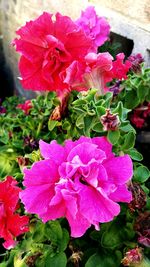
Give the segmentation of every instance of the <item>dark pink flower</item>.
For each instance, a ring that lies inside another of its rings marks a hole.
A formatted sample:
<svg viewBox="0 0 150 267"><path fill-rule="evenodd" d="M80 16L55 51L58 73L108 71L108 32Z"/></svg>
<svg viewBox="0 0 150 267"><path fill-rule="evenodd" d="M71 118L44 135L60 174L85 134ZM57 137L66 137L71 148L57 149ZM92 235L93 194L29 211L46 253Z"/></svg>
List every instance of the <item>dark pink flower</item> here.
<svg viewBox="0 0 150 267"><path fill-rule="evenodd" d="M121 80L123 79L127 79L127 74L132 64L131 63L129 60L125 60L124 62L125 55L123 53L119 53L116 57L116 59L117 60L113 61L112 71L111 69L112 74L112 78Z"/></svg>
<svg viewBox="0 0 150 267"><path fill-rule="evenodd" d="M127 189L126 183L131 179L133 171L131 158L127 155L116 157L112 152L112 146L105 137L87 138L89 137L80 137L80 139L76 141L66 140L64 146L60 145L54 140L50 144L40 141L40 150L44 160L34 163L31 169L24 169L24 185L26 189L20 193L21 198L25 206L26 210L30 213L36 213L44 222L62 217L66 217L71 228L71 235L74 237L82 236L91 225L94 225L96 229L99 229L99 222L103 223L113 220L114 216L118 215L120 211L120 205L116 202L130 202L132 198L131 193Z"/></svg>
<svg viewBox="0 0 150 267"><path fill-rule="evenodd" d="M106 19L97 15L95 10L93 6L88 6L84 12L83 10L80 17L76 22L76 24L82 28L86 34L86 35L90 37L93 42L93 46L91 50L95 51L96 52L98 47L102 45L103 43L109 39L110 30L110 26Z"/></svg>
<svg viewBox="0 0 150 267"><path fill-rule="evenodd" d="M5 248L9 249L15 246L17 242L16 243L15 237L16 237L23 233L28 231L28 229L27 225L30 219L26 216L20 216L19 214L15 213L18 208L19 194L21 190L17 185L17 183L11 176L7 176L6 180L2 182L0 182L0 237L4 239L6 241L2 244Z"/></svg>
<svg viewBox="0 0 150 267"><path fill-rule="evenodd" d="M132 62L131 63L131 65L130 70L131 70L136 73L142 72L141 71L141 63L145 62L144 61L144 59L140 53L137 54L133 55L132 55L128 57L128 61Z"/></svg>
<svg viewBox="0 0 150 267"><path fill-rule="evenodd" d="M92 52L88 53L85 57L85 62L76 63L67 69L67 73L66 75L68 84L72 85L71 86L76 88L76 86L87 89L94 88L98 89L99 94L103 94L105 92L109 90L109 88L107 88L107 83L113 81L113 79L122 80L127 78L127 72L128 72L131 65L131 63L127 61L126 60L123 64L124 55L123 53L117 55L117 59L113 61L113 57L107 52L97 54ZM72 78L76 77L76 79Z"/></svg>
<svg viewBox="0 0 150 267"><path fill-rule="evenodd" d="M18 108L24 111L25 114L28 115L31 108L33 107L32 104L31 100L26 100L25 103L21 104L18 104L17 107Z"/></svg>
<svg viewBox="0 0 150 267"><path fill-rule="evenodd" d="M145 119L143 117L142 119L141 112L139 112L135 110L131 116L130 115L130 119L133 124L134 125L138 128L143 128L145 123Z"/></svg>
<svg viewBox="0 0 150 267"><path fill-rule="evenodd" d="M80 28L67 16L63 16L59 13L56 13L54 20L52 17L54 15L44 12L40 17L33 21L27 22L25 26L21 27L17 32L20 37L21 38L13 40L13 44L16 45L16 50L21 53L19 67L22 79L21 82L25 89L38 90L46 90L50 91L55 90L60 93L67 88L68 90L68 86L65 82L65 70L75 61L81 61L87 53L91 47L92 43L90 37L86 36L82 29L78 29Z"/></svg>

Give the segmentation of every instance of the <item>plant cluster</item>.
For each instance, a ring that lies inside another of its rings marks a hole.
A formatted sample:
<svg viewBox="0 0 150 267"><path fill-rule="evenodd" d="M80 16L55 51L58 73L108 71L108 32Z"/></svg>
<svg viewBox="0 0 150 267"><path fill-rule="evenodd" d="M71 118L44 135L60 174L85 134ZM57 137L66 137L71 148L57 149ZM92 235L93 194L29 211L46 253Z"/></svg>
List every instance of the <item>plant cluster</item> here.
<svg viewBox="0 0 150 267"><path fill-rule="evenodd" d="M134 266L149 267L150 227L149 169L142 164L143 156L135 149L136 132L134 125L135 117L134 112L141 111L141 107L146 107L143 117L147 119L149 115L150 87L150 69L144 67L141 55L134 55L126 59L123 53L117 54L114 59L115 50L109 39L110 26L105 18L97 15L93 7L88 7L75 22L68 17L57 13L54 18L51 14L45 12L36 20L28 22L16 32L20 37L12 42L21 54L19 65L22 85L27 89L44 92L33 99L28 100L15 96L9 97L0 103L0 216L1 260L0 267L47 267L51 266L60 267L91 267L95 266L108 267Z"/></svg>

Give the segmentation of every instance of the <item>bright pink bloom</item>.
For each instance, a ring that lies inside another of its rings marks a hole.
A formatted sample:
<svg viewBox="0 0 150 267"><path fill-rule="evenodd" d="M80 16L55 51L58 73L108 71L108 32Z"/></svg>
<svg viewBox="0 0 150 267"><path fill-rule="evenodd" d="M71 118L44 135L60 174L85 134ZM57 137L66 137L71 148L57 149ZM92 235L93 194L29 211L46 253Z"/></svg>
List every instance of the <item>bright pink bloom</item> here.
<svg viewBox="0 0 150 267"><path fill-rule="evenodd" d="M113 57L107 52L97 54L92 52L88 53L85 57L85 61L83 62L77 62L69 66L69 67L66 71L66 83L70 84L74 89L74 86L76 90L80 90L79 89L75 87L80 87L85 89L83 90L87 90L91 88L95 88L98 89L99 94L102 94L110 88L107 88L107 83L112 81L115 79L119 80L126 79L127 77L127 72L128 72L131 65L131 63L126 60L123 64L124 54L122 54L124 53L116 55L117 59L113 61Z"/></svg>
<svg viewBox="0 0 150 267"><path fill-rule="evenodd" d="M16 50L21 53L19 67L22 78L22 84L25 89L38 90L46 90L50 91L55 90L59 93L67 88L68 90L68 86L65 82L65 70L75 61L81 61L87 53L91 47L92 43L91 38L85 35L84 31L77 26L70 18L66 16L62 16L60 13L56 13L54 21L52 17L54 15L44 12L40 17L33 21L27 22L25 26L21 27L17 32L20 37L21 38L13 40L13 44L16 45Z"/></svg>
<svg viewBox="0 0 150 267"><path fill-rule="evenodd" d="M100 93L101 94L108 90L107 85L107 83L113 81L113 79L121 80L127 78L127 72L128 72L131 65L131 63L126 60L123 64L124 55L125 54L121 53L116 56L116 60L113 61L113 57L107 52L103 52L105 53L94 54L96 53L88 53L85 58L87 66L88 66L86 69L86 73L83 77L85 78L88 89L93 87L98 89Z"/></svg>
<svg viewBox="0 0 150 267"><path fill-rule="evenodd" d="M40 143L40 150L44 160L34 163L31 169L24 169L24 185L26 189L20 193L21 198L27 211L31 213L36 213L44 222L62 217L66 217L71 228L71 235L74 237L82 236L91 225L94 225L96 229L99 229L99 222L103 223L113 220L114 216L118 215L120 211L120 206L117 202L130 202L132 197L130 192L127 189L126 183L131 179L133 172L132 162L129 156L127 155L116 157L112 152L112 146L105 137L87 138L89 137L80 137L80 139L76 141L66 140L64 146L60 145L55 141L48 144L41 140Z"/></svg>
<svg viewBox="0 0 150 267"><path fill-rule="evenodd" d="M103 52L105 53L94 54L96 53L88 53L85 59L87 65L86 72L84 75L84 80L85 78L87 88L95 88L99 90L100 94L104 93L104 88L106 87L106 83L112 79L111 75L112 63L113 57L107 52Z"/></svg>
<svg viewBox="0 0 150 267"><path fill-rule="evenodd" d="M132 65L130 61L129 60L125 60L125 63L124 61L125 55L123 53L119 53L116 57L116 59L117 60L113 61L112 74L112 78L119 79L119 80L126 79L127 79L127 74L129 70Z"/></svg>
<svg viewBox="0 0 150 267"><path fill-rule="evenodd" d="M25 103L21 104L18 104L17 107L18 108L24 111L25 114L28 115L31 108L32 108L32 104L31 100L26 100Z"/></svg>
<svg viewBox="0 0 150 267"><path fill-rule="evenodd" d="M22 190L17 186L17 182L12 178L13 177L7 176L6 180L2 182L0 182L0 238L2 238L6 241L2 244L5 248L9 249L15 246L17 242L15 241L15 237L16 237L25 232L29 230L27 226L29 219L27 216L20 216L19 214L15 213L18 207L19 196L19 192Z"/></svg>
<svg viewBox="0 0 150 267"><path fill-rule="evenodd" d="M76 22L76 24L82 28L86 34L88 36L92 39L93 43L93 45L92 50L96 52L98 47L102 45L103 43L109 39L110 30L110 26L106 19L104 17L100 17L97 15L95 10L93 6L89 6L91 7L87 7L85 11L82 11L81 16Z"/></svg>

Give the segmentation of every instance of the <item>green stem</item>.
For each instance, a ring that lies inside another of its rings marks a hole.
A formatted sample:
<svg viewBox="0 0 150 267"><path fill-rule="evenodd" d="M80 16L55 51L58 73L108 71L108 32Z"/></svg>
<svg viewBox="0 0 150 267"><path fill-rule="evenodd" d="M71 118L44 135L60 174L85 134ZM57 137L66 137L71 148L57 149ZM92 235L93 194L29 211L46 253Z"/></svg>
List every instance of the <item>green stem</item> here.
<svg viewBox="0 0 150 267"><path fill-rule="evenodd" d="M35 138L39 138L38 137L41 131L43 125L43 121L41 121L38 126L36 133Z"/></svg>

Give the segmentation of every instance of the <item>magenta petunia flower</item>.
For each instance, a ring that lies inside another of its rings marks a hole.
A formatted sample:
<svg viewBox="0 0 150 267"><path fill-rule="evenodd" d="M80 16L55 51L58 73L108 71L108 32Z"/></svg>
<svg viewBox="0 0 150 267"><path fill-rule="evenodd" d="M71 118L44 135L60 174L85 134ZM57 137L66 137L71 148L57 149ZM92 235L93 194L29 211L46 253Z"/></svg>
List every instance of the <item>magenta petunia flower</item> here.
<svg viewBox="0 0 150 267"><path fill-rule="evenodd" d="M76 24L82 28L88 37L89 35L93 42L92 52L93 51L97 51L98 46L101 46L106 41L109 39L110 30L110 26L107 20L103 17L98 16L93 6L88 6L84 12L83 10L80 17L76 22Z"/></svg>
<svg viewBox="0 0 150 267"><path fill-rule="evenodd" d="M20 52L21 56L19 64L19 68L21 75L22 80L21 81L22 85L25 89L38 90L46 90L50 91L55 90L60 93L61 92L68 88L68 86L65 82L65 70L75 61L82 61L87 53L91 47L92 43L91 38L86 35L82 29L73 22L70 18L66 16L62 16L60 13L56 13L55 19L52 18L53 14L50 14L45 11L42 15L33 21L27 22L25 26L21 27L16 33L21 37L13 41L17 51Z"/></svg>
<svg viewBox="0 0 150 267"><path fill-rule="evenodd" d="M31 169L24 169L24 182L25 190L20 193L21 199L25 206L27 212L38 214L41 219L45 222L62 217L66 217L69 223L71 230L71 236L76 237L82 236L91 225L94 225L96 229L99 229L99 223L109 222L120 213L120 205L116 202L130 202L132 198L131 192L128 191L126 183L132 178L133 170L132 161L128 155L120 156L115 156L112 152L112 146L105 137L100 137L90 138L81 136L77 141L66 140L63 146L54 141L48 144L41 140L40 143L40 150L44 160L34 163Z"/></svg>

